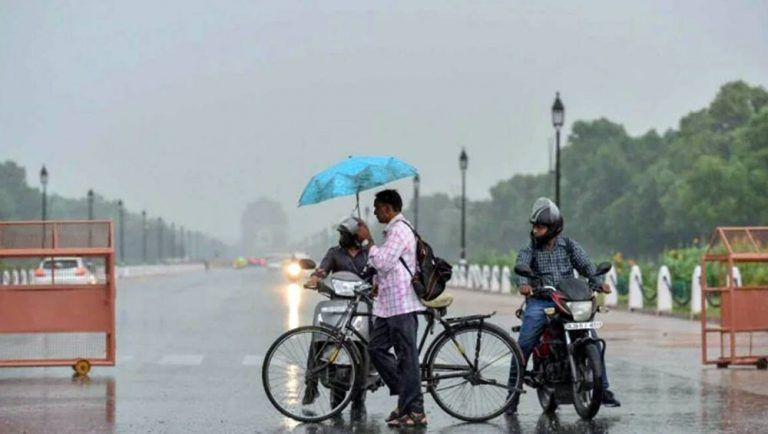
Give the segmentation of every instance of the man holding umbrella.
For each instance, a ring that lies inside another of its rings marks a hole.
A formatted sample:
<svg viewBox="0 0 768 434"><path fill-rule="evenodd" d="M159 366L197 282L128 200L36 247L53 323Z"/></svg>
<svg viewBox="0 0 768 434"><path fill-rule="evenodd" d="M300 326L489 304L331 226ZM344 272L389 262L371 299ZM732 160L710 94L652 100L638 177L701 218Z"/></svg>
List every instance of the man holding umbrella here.
<svg viewBox="0 0 768 434"><path fill-rule="evenodd" d="M417 344L418 312L424 309L411 284L411 273L416 271L416 239L410 223L401 215L402 199L396 190L383 190L376 194L374 202L374 214L379 222L386 225L384 232L384 244L374 246L374 241L367 226L361 222L358 232L359 239L370 246L368 264L377 270L376 280L378 292L373 311L375 320L368 348L372 362L389 389L391 395L398 395L398 406L386 419L388 425L398 427L423 426L428 423L424 412ZM388 351L394 347L397 358L393 357Z"/></svg>

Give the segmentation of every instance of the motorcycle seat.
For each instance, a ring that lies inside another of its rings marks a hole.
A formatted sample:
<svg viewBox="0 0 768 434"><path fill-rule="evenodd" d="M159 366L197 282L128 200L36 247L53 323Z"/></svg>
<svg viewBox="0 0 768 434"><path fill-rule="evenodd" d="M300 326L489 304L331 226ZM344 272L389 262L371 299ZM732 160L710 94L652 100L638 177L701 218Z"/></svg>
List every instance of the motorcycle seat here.
<svg viewBox="0 0 768 434"><path fill-rule="evenodd" d="M446 308L450 306L453 301L453 296L449 293L445 292L441 294L441 295L430 301L426 301L422 300L421 303L425 306L429 308L437 309Z"/></svg>

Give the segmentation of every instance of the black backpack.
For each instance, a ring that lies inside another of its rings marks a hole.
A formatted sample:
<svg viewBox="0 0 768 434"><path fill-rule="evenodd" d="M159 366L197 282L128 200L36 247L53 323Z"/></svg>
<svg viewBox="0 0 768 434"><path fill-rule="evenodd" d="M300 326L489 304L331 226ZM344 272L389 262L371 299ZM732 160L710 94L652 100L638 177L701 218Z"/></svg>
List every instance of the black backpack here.
<svg viewBox="0 0 768 434"><path fill-rule="evenodd" d="M400 261L412 277L412 285L418 297L423 300L428 301L433 300L443 293L447 282L451 279L452 273L452 268L450 264L444 260L434 255L433 250L429 244L423 240L410 224L403 221L412 231L416 239L416 257L417 269L415 275L410 269L401 256Z"/></svg>

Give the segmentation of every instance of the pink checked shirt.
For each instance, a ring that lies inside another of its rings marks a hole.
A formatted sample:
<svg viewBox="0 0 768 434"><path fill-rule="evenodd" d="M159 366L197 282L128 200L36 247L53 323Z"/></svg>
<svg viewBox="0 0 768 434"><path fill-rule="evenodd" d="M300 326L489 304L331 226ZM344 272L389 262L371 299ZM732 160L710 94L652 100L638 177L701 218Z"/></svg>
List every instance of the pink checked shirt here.
<svg viewBox="0 0 768 434"><path fill-rule="evenodd" d="M411 276L399 259L401 256L413 273L416 269L416 260L415 256L416 244L416 239L411 229L404 222L405 218L399 213L386 227L384 231L384 245L370 247L368 263L378 271L376 278L378 286L378 295L374 304L373 314L378 317L386 318L411 312L425 310L414 291L411 284Z"/></svg>

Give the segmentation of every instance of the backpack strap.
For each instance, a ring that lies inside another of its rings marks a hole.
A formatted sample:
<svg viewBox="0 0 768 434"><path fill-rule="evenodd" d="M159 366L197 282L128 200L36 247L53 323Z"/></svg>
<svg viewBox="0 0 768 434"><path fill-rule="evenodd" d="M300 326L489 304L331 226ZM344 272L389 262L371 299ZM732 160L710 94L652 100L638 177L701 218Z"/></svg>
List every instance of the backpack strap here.
<svg viewBox="0 0 768 434"><path fill-rule="evenodd" d="M418 243L421 239L420 235L416 232L416 231L407 221L403 220L398 220L398 222L401 222L405 224L413 233L416 239L416 248L418 251ZM411 276L413 278L414 274L410 269L404 260L402 256L398 259L406 269ZM418 268L418 258L416 259L417 265Z"/></svg>
<svg viewBox="0 0 768 434"><path fill-rule="evenodd" d="M412 278L413 276L413 274L408 266L402 257L402 255L399 259L402 264L406 269L411 276Z"/></svg>
<svg viewBox="0 0 768 434"><path fill-rule="evenodd" d="M573 245L572 241L569 237L563 236L562 237L566 244L565 248L570 260L572 259L573 253Z"/></svg>

